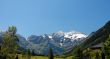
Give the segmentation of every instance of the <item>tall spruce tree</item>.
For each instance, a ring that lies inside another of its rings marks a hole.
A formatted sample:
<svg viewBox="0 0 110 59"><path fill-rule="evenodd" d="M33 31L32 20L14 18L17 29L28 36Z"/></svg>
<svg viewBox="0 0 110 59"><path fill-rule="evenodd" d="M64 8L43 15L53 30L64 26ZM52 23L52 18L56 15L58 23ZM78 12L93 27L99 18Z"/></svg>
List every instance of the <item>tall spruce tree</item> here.
<svg viewBox="0 0 110 59"><path fill-rule="evenodd" d="M31 53L29 48L27 51L27 59L31 59Z"/></svg>
<svg viewBox="0 0 110 59"><path fill-rule="evenodd" d="M33 48L32 53L32 55L35 56L35 53Z"/></svg>
<svg viewBox="0 0 110 59"><path fill-rule="evenodd" d="M79 47L77 47L76 56L75 54L75 59L83 59L83 52L81 48Z"/></svg>
<svg viewBox="0 0 110 59"><path fill-rule="evenodd" d="M49 58L50 59L54 59L53 51L51 47L49 50L49 56L48 54Z"/></svg>
<svg viewBox="0 0 110 59"><path fill-rule="evenodd" d="M99 52L96 52L96 54L95 59L100 59L100 57Z"/></svg>

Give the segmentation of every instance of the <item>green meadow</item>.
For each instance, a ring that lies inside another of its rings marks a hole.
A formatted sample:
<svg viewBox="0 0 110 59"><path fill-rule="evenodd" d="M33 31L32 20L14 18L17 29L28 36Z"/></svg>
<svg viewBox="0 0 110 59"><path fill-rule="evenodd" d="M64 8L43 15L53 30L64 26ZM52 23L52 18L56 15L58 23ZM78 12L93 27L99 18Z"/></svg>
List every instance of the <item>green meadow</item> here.
<svg viewBox="0 0 110 59"><path fill-rule="evenodd" d="M31 59L49 59L48 56L31 56ZM54 57L54 59L72 59L72 56L70 56L65 58L61 57ZM22 57L22 55L19 55L18 59L28 59L26 57Z"/></svg>

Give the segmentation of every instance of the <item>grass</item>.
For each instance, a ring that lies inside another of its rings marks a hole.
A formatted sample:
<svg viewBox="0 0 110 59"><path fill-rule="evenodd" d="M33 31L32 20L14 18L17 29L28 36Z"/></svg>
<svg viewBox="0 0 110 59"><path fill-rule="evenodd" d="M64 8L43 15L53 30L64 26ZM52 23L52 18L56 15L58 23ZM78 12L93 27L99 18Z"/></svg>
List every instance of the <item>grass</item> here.
<svg viewBox="0 0 110 59"><path fill-rule="evenodd" d="M48 57L46 56L31 56L31 59L48 59ZM62 58L60 57L61 58L55 57L53 58L56 59L72 59L72 56L66 58ZM19 59L28 59L24 57L21 56L23 55L19 55Z"/></svg>

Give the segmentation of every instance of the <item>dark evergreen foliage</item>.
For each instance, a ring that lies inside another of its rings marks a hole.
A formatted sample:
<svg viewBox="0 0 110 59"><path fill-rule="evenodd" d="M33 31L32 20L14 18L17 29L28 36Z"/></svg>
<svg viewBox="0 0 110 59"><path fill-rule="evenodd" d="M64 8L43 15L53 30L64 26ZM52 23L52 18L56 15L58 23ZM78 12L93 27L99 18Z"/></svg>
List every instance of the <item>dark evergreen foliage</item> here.
<svg viewBox="0 0 110 59"><path fill-rule="evenodd" d="M105 42L103 48L104 52L106 56L106 59L109 59L110 57L110 35L107 40Z"/></svg>
<svg viewBox="0 0 110 59"><path fill-rule="evenodd" d="M50 59L54 59L53 51L51 47L49 50L49 56L48 54L49 58Z"/></svg>
<svg viewBox="0 0 110 59"><path fill-rule="evenodd" d="M85 43L84 41L81 45L82 48L87 48L91 46L95 45L102 42L106 42L104 41L109 37L110 31L110 21L108 21L105 25L91 35L87 37Z"/></svg>
<svg viewBox="0 0 110 59"><path fill-rule="evenodd" d="M18 59L18 55L17 55L15 59Z"/></svg>
<svg viewBox="0 0 110 59"><path fill-rule="evenodd" d="M95 56L96 59L100 59L99 53L97 51L96 54L96 58Z"/></svg>
<svg viewBox="0 0 110 59"><path fill-rule="evenodd" d="M33 49L32 51L32 55L35 56L36 55Z"/></svg>
<svg viewBox="0 0 110 59"><path fill-rule="evenodd" d="M83 59L83 54L81 48L78 48L77 52L76 53L75 59Z"/></svg>

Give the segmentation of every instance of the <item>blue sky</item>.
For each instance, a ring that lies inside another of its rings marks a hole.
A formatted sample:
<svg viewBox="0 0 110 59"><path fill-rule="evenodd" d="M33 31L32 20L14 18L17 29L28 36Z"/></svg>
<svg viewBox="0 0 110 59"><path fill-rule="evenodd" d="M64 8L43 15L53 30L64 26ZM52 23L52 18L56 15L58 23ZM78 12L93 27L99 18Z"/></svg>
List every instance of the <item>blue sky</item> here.
<svg viewBox="0 0 110 59"><path fill-rule="evenodd" d="M33 34L37 35L41 35L46 33L50 33L60 31L70 31L74 30L82 32L88 35L89 34L93 31L95 31L105 24L109 19L110 21L110 0L0 0L0 30L6 30L8 26L9 26L13 25L17 27L18 31L18 33L26 37L31 35Z"/></svg>

